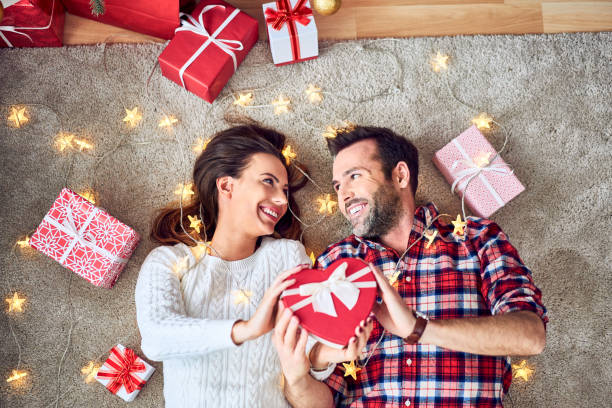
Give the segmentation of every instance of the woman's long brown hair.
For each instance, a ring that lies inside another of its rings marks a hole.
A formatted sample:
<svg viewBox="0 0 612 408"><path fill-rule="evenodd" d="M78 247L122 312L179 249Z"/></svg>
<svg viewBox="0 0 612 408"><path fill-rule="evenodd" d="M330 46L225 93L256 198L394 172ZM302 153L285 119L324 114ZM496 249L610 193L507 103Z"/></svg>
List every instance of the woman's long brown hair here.
<svg viewBox="0 0 612 408"><path fill-rule="evenodd" d="M278 158L286 166L289 182L289 191L288 202L293 212L299 217L299 209L293 197L293 193L303 187L307 181L301 173L287 164L281 152L285 144L285 136L277 131L253 124L230 127L214 135L204 150L196 160L193 173L194 191L193 199L187 202L183 201L183 225L187 226L190 222L187 216L201 215L208 239L212 238L217 224L218 208L218 196L216 180L227 175L238 179L248 165L252 155L258 153L268 153ZM150 237L153 241L167 245L179 243L194 246L196 242L183 231L180 224L181 212L179 206L175 205L160 209L155 216ZM288 210L275 226L275 235L284 238L298 239L302 227ZM198 235L192 236L200 240L204 239L204 230Z"/></svg>

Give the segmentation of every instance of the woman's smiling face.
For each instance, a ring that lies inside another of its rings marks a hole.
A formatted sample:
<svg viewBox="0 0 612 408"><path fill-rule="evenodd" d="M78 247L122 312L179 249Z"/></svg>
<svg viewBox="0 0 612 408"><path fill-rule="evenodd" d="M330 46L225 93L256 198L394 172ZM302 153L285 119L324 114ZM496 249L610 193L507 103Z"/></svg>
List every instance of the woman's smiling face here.
<svg viewBox="0 0 612 408"><path fill-rule="evenodd" d="M244 169L240 177L233 180L232 194L229 203L229 213L234 219L235 225L240 226L248 235L257 237L272 234L277 223L286 212L288 204L288 178L286 168L278 158L270 154L264 153L256 153L251 156L249 163Z"/></svg>

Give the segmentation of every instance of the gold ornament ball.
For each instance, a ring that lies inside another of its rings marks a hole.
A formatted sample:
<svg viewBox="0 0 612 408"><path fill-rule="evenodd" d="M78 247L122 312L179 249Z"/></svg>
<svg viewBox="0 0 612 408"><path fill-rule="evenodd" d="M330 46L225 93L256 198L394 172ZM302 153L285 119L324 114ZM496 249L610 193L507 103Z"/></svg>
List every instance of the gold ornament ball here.
<svg viewBox="0 0 612 408"><path fill-rule="evenodd" d="M322 15L329 15L333 14L338 11L341 6L341 0L312 0L312 6L314 10L318 13Z"/></svg>

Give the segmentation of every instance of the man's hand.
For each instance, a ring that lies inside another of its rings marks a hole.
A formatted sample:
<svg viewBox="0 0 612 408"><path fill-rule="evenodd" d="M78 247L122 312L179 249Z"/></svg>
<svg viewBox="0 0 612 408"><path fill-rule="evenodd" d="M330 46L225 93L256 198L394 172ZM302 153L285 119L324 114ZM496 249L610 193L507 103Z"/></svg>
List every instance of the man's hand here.
<svg viewBox="0 0 612 408"><path fill-rule="evenodd" d="M355 335L349 341L348 345L342 349L336 349L320 343L317 343L310 352L310 361L312 366L316 369L322 369L327 367L329 363L337 363L359 359L362 350L366 346L371 333L373 329L373 316L369 316L366 320L360 322L360 324L355 330Z"/></svg>
<svg viewBox="0 0 612 408"><path fill-rule="evenodd" d="M411 311L405 304L402 298L392 286L382 272L371 263L369 265L373 272L378 284L379 290L379 294L383 302L380 304L375 304L373 310L377 319L386 330L400 337L404 338L410 335L416 323L416 319Z"/></svg>
<svg viewBox="0 0 612 408"><path fill-rule="evenodd" d="M291 309L284 307L282 301L278 301L278 306L277 319L272 338L273 343L277 351L281 363L281 367L286 380L290 384L294 384L309 376L310 363L305 353L305 350L308 334L304 329L299 329L299 319L293 315Z"/></svg>

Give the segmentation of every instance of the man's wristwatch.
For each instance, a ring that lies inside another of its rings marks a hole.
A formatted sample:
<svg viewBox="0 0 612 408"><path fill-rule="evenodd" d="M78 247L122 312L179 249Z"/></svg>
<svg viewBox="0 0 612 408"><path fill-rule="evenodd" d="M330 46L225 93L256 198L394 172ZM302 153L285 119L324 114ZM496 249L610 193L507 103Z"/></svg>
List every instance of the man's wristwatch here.
<svg viewBox="0 0 612 408"><path fill-rule="evenodd" d="M414 310L412 312L416 319L416 323L413 330L411 334L402 340L407 344L417 344L423 333L427 325L428 320L416 314Z"/></svg>

